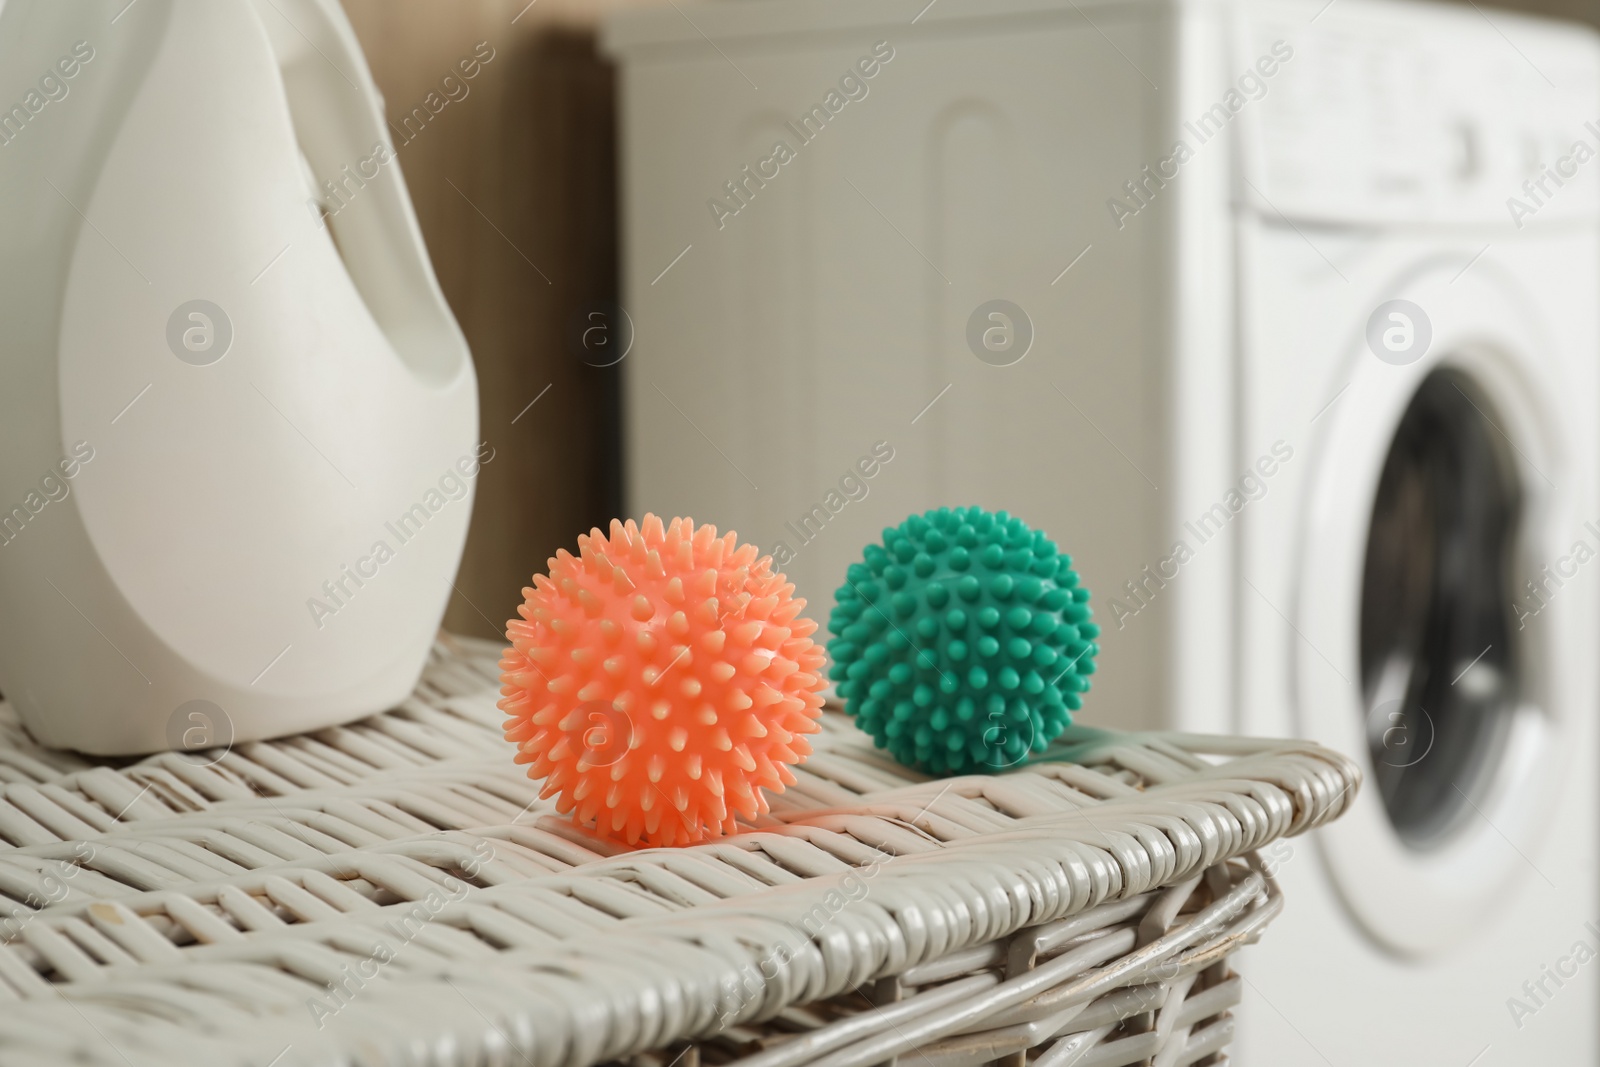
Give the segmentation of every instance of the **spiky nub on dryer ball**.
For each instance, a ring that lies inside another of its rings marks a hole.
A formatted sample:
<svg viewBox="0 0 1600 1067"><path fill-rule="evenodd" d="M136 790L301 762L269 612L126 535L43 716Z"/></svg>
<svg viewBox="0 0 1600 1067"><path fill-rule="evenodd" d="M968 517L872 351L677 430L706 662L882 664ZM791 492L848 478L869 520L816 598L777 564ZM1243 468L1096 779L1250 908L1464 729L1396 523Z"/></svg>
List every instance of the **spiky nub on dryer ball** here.
<svg viewBox="0 0 1600 1067"><path fill-rule="evenodd" d="M1006 514L971 508L931 510L884 531L883 543L866 546L863 562L850 565L830 620L832 676L849 715L899 762L937 775L1006 769L1043 750L1069 724L1093 673L1099 628L1090 621L1089 590L1082 588L1069 560L1045 534Z"/></svg>
<svg viewBox="0 0 1600 1067"><path fill-rule="evenodd" d="M532 777L546 779L540 796L557 796L557 810L629 843L680 846L735 831L735 815L752 818L769 810L761 788L778 792L796 780L790 768L811 752L804 735L818 731L824 654L812 638L817 623L799 614L805 603L754 547L680 517L666 526L652 514L641 523L612 521L609 538L597 529L579 539L579 556L561 550L549 563L550 575L537 575L506 635L511 644L501 660L506 733Z"/></svg>

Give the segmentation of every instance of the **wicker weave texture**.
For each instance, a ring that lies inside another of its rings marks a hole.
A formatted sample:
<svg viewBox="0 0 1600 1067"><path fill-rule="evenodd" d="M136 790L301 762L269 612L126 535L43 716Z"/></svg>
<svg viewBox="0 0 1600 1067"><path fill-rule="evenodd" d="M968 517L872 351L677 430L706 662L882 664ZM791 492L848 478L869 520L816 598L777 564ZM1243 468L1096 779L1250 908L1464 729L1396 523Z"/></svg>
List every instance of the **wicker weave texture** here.
<svg viewBox="0 0 1600 1067"><path fill-rule="evenodd" d="M1070 730L1061 749L1072 758L994 776L927 781L889 761L842 716L830 714L796 786L772 800L772 813L736 837L696 848L631 852L570 827L510 760L495 707L499 645L442 637L418 691L402 708L344 727L207 755L165 754L118 766L35 747L0 704L0 1064L523 1065L570 1067L632 1059L642 1067L741 1061L751 1067L869 1067L902 1058L931 1066L1220 1063L1240 989L1227 954L1258 935L1283 902L1253 851L1339 816L1360 779L1351 761L1311 744Z"/></svg>

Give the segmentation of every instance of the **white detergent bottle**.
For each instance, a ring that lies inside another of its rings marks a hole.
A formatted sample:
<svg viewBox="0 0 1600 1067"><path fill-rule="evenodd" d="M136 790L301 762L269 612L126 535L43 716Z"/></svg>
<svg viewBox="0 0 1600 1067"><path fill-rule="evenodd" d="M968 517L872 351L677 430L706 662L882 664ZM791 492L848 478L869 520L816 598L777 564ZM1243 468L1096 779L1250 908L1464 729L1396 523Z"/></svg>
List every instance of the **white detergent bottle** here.
<svg viewBox="0 0 1600 1067"><path fill-rule="evenodd" d="M412 690L434 639L462 552L477 471L494 453L478 439L475 375L468 350L431 270L373 82L347 20L334 0L118 0L106 3L12 0L0 7L0 689L41 743L104 755L205 748L325 727L397 705Z"/></svg>

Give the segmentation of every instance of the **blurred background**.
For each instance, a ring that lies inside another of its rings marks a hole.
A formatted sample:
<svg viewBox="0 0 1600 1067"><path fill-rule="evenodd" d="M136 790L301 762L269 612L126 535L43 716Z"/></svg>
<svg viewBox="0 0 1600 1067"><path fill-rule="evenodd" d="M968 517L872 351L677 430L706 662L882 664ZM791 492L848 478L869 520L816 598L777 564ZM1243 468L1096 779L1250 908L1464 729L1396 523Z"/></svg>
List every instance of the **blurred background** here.
<svg viewBox="0 0 1600 1067"><path fill-rule="evenodd" d="M478 371L482 424L489 440L506 448L482 473L465 557L445 625L455 631L499 639L531 573L580 532L623 512L620 367L596 367L580 358L573 325L594 304L617 301L620 293L616 66L598 43L602 20L618 10L668 6L667 0L343 0L396 128L479 42L489 41L497 56L471 85L470 96L446 107L419 137L397 136L402 166L441 286L470 344ZM1528 0L1495 6L1600 25L1600 3L1593 0ZM518 418L530 401L542 396L535 408Z"/></svg>

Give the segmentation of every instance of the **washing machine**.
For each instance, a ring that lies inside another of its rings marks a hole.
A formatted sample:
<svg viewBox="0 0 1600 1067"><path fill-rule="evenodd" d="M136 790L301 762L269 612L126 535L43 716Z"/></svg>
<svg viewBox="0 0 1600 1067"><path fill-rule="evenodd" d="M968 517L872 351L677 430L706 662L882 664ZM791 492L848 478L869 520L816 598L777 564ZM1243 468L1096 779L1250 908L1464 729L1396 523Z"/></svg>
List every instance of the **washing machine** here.
<svg viewBox="0 0 1600 1067"><path fill-rule="evenodd" d="M1582 966L1600 946L1595 907L1596 585L1596 395L1596 173L1575 163L1596 147L1592 45L1580 34L1560 40L1494 15L1455 18L1375 7L1349 11L1261 112L1244 149L1234 254L1238 275L1237 416L1244 441L1289 434L1306 444L1269 493L1239 515L1235 649L1241 731L1309 736L1366 759L1365 793L1346 818L1309 843L1286 846L1283 878L1295 906L1243 964L1251 985L1239 1054L1242 1063L1595 1063L1597 978ZM1331 111L1363 135L1351 145L1318 133Z"/></svg>
<svg viewBox="0 0 1600 1067"><path fill-rule="evenodd" d="M1050 532L1076 560L1103 628L1101 667L1081 718L1097 725L1310 737L1360 759L1367 784L1344 820L1266 856L1289 904L1266 938L1243 955L1236 1062L1253 1065L1600 1063L1600 889L1596 875L1600 609L1600 49L1589 31L1473 6L1217 0L719 0L630 14L609 24L606 43L621 69L625 297L637 340L623 365L629 505L731 525L770 552L823 617L846 566L884 526L939 503L1005 508Z"/></svg>

